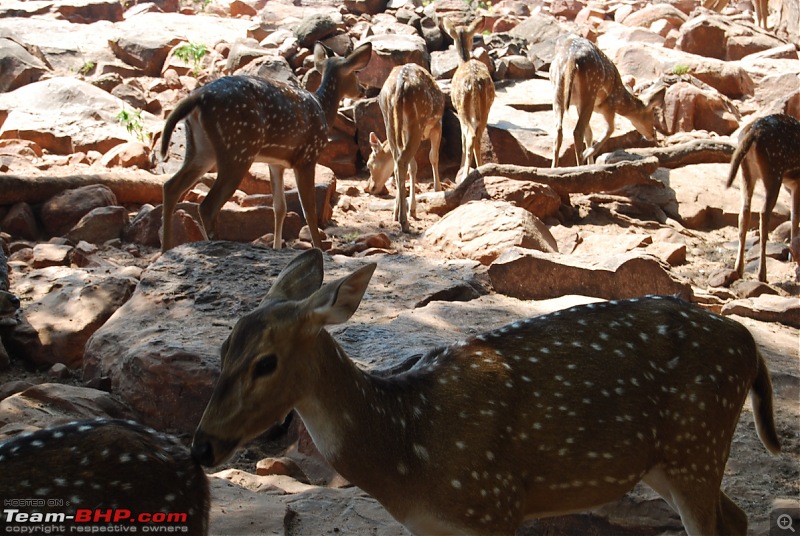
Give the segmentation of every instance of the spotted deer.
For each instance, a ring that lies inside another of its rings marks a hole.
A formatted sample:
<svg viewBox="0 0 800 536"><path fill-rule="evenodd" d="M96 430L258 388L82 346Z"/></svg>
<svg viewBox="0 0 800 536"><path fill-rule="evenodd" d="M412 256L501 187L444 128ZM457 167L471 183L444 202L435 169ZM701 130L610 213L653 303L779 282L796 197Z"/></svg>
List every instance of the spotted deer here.
<svg viewBox="0 0 800 536"><path fill-rule="evenodd" d="M41 516L40 521L49 521L77 529L79 525L88 529L95 524L123 526L141 531L143 526L153 524L153 528L171 527L176 532L194 535L208 534L209 494L208 481L202 468L192 459L189 449L173 438L131 421L112 419L93 419L73 422L15 436L0 443L0 497L5 498L3 521L21 520L20 513L30 522ZM9 499L24 499L28 502L16 506L13 519L9 519Z"/></svg>
<svg viewBox="0 0 800 536"><path fill-rule="evenodd" d="M322 76L321 86L314 94L285 83L248 76L229 76L218 79L197 90L183 100L167 118L162 137L161 150L162 158L167 152L172 132L179 121L186 119L186 149L182 167L163 186L162 252L173 247L172 218L178 199L216 164L218 177L200 206L201 229L206 240L213 229L217 215L222 206L233 194L253 162L257 160L269 164L275 222L274 235L274 249L282 247L282 228L286 213L283 173L286 168L293 169L304 215L315 247L321 247L321 240L317 225L314 176L317 159L327 143L327 134L334 121L342 97L357 97L359 93L356 73L368 64L371 54L371 43L364 43L346 57L329 57L325 47L318 43L314 50L314 64Z"/></svg>
<svg viewBox="0 0 800 536"><path fill-rule="evenodd" d="M482 165L481 140L487 126L489 113L495 97L495 87L488 69L483 63L471 57L474 33L484 24L484 17L479 17L467 26L457 26L448 18L443 19L442 25L447 34L454 40L455 47L460 59L460 63L453 76L451 86L451 100L457 114L461 128L462 150L461 172L458 181L463 181L469 173L471 160L473 157L477 168Z"/></svg>
<svg viewBox="0 0 800 536"><path fill-rule="evenodd" d="M512 534L524 519L585 510L619 498L642 479L679 512L688 535L745 534L747 516L719 489L742 404L751 389L757 431L764 445L775 454L780 448L773 418L772 388L767 367L749 331L738 323L673 298L657 296L581 306L513 323L427 353L409 371L383 379L357 367L324 327L347 321L359 306L376 265L367 264L347 276L323 286L322 252L311 250L296 256L280 274L259 307L239 320L222 346L222 370L193 439L192 452L203 465L214 466L227 460L235 450L296 409L322 454L341 475L379 500L392 516L415 534Z"/></svg>
<svg viewBox="0 0 800 536"><path fill-rule="evenodd" d="M798 225L800 221L800 121L784 114L775 114L757 119L744 128L740 133L739 144L732 157L731 164L726 187L730 187L735 179L740 166L742 171L741 192L741 210L739 216L739 243L735 265L735 269L741 278L743 274L747 232L750 225L750 206L756 183L760 178L765 190L765 199L759 222L759 241L760 251L758 271L758 279L763 282L767 282L766 271L766 245L770 229L769 223L780 192L781 184L791 193L791 216L790 239L793 246L798 236ZM800 262L795 251L795 261Z"/></svg>
<svg viewBox="0 0 800 536"><path fill-rule="evenodd" d="M415 156L423 139L430 139L429 159L432 167L435 191L441 191L439 168L439 151L442 134L442 119L445 101L444 95L431 75L421 65L407 64L392 69L379 94L379 104L386 128L387 140L382 144L374 132L370 133L371 154L367 163L370 174L367 190L374 194L382 191L389 177L394 173L397 192L393 219L399 222L403 231L407 232L409 228L407 212L416 218L416 181L417 165ZM410 178L409 194L410 200L407 208L405 194L406 175Z"/></svg>
<svg viewBox="0 0 800 536"><path fill-rule="evenodd" d="M555 118L555 135L552 164L553 169L558 167L563 136L563 117L571 103L577 107L578 119L573 132L577 165L582 165L586 162L593 162L593 157L600 152L604 143L609 139L615 128L614 122L616 114L626 117L641 135L650 141L656 140L654 109L663 96L666 86L658 85L649 91L644 102L628 91L615 65L596 45L584 38L571 34L558 40L549 72L554 89L553 107ZM593 112L601 113L606 122L606 129L598 141L592 146L592 131L589 123Z"/></svg>

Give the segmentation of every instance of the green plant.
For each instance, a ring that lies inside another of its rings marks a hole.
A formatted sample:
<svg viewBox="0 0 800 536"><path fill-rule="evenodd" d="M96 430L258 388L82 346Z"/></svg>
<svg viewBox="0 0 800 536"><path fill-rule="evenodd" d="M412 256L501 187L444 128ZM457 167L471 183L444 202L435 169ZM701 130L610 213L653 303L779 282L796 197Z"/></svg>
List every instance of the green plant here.
<svg viewBox="0 0 800 536"><path fill-rule="evenodd" d="M482 9L490 13L494 12L493 11L493 4L491 0L463 0L464 2L471 11L477 11L478 9Z"/></svg>
<svg viewBox="0 0 800 536"><path fill-rule="evenodd" d="M129 111L123 108L116 117L117 121L124 126L129 134L135 135L136 139L145 144L149 143L149 135L144 130L143 121L141 115L141 110Z"/></svg>
<svg viewBox="0 0 800 536"><path fill-rule="evenodd" d="M78 73L85 76L95 69L96 65L93 61L87 61L78 69Z"/></svg>
<svg viewBox="0 0 800 536"><path fill-rule="evenodd" d="M691 69L687 66L683 65L675 65L672 70L673 74L680 76L687 74L690 70Z"/></svg>
<svg viewBox="0 0 800 536"><path fill-rule="evenodd" d="M175 48L174 55L185 63L192 65L192 74L196 77L199 75L202 58L209 52L205 44L188 43Z"/></svg>

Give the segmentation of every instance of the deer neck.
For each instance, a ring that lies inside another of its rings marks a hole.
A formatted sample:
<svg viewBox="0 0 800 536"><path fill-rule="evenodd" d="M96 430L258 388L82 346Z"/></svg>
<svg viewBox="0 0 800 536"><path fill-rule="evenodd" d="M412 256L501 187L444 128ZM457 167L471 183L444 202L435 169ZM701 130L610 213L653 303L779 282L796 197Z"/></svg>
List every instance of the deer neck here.
<svg viewBox="0 0 800 536"><path fill-rule="evenodd" d="M344 477L380 500L398 479L406 477L410 471L408 459L427 457L428 453L410 439L422 412L426 399L424 387L418 383L412 394L403 380L377 378L360 369L326 331L321 331L319 350L315 357L317 361L316 381L308 386L308 395L298 402L295 407L321 454Z"/></svg>
<svg viewBox="0 0 800 536"><path fill-rule="evenodd" d="M329 131L331 129L335 120L341 98L341 92L337 78L333 73L334 69L327 68L323 76L320 85L315 94L315 96L321 107L324 112Z"/></svg>
<svg viewBox="0 0 800 536"><path fill-rule="evenodd" d="M617 104L616 111L621 115L626 116L632 114L639 113L646 108L643 102L627 90L620 82L618 91L615 99Z"/></svg>

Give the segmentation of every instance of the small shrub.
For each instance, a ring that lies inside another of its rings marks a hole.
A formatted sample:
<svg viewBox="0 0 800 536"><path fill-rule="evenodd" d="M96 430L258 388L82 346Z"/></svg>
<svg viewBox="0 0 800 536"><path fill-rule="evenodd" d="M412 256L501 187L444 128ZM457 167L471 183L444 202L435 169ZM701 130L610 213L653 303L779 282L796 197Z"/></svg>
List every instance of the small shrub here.
<svg viewBox="0 0 800 536"><path fill-rule="evenodd" d="M174 54L184 63L192 65L192 73L196 78L199 74L201 69L201 63L202 59L208 52L207 46L203 44L187 43L175 49Z"/></svg>
<svg viewBox="0 0 800 536"><path fill-rule="evenodd" d="M688 66L682 65L675 65L672 70L673 74L677 75L678 76L682 76L688 73L689 73L690 69Z"/></svg>
<svg viewBox="0 0 800 536"><path fill-rule="evenodd" d="M145 133L141 114L141 110L129 111L123 108L116 117L117 121L125 127L128 133L135 136L138 141L147 144L149 143L149 134Z"/></svg>

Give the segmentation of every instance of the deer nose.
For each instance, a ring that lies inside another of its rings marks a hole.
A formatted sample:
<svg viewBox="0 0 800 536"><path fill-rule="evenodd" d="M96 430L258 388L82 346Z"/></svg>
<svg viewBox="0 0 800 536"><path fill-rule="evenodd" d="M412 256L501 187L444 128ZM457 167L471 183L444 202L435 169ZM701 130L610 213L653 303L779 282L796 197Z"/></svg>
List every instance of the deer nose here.
<svg viewBox="0 0 800 536"><path fill-rule="evenodd" d="M211 467L214 463L213 447L211 443L208 439L197 437L202 433L198 431L195 435L191 448L191 454L193 459L202 466Z"/></svg>
<svg viewBox="0 0 800 536"><path fill-rule="evenodd" d="M12 295L10 298L10 302L12 306L13 306L17 309L19 309L21 304L20 300L16 295Z"/></svg>

